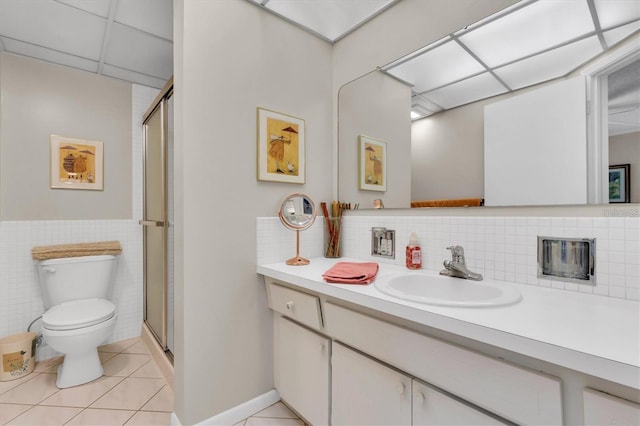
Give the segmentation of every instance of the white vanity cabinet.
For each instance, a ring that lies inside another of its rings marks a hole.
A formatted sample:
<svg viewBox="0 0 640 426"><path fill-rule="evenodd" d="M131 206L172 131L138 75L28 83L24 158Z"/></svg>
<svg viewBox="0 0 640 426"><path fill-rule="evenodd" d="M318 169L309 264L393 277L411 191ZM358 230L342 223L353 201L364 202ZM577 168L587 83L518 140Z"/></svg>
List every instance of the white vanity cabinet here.
<svg viewBox="0 0 640 426"><path fill-rule="evenodd" d="M337 426L368 425L411 425L411 377L385 366L334 341L332 352L332 425Z"/></svg>
<svg viewBox="0 0 640 426"><path fill-rule="evenodd" d="M282 399L313 425L329 425L329 405L330 353L331 343L328 338L305 328L283 317L275 317L274 322L274 376L275 386Z"/></svg>

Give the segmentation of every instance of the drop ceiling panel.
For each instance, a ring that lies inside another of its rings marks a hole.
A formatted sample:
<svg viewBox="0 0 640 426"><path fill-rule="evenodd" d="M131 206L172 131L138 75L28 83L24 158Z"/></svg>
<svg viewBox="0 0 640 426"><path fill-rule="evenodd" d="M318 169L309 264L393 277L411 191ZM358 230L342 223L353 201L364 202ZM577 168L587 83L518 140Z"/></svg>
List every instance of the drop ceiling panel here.
<svg viewBox="0 0 640 426"><path fill-rule="evenodd" d="M115 16L115 21L128 26L133 27L168 40L173 40L173 5L172 0L119 0Z"/></svg>
<svg viewBox="0 0 640 426"><path fill-rule="evenodd" d="M114 23L111 32L110 40L105 57L105 63L116 67L138 72L162 79L166 80L171 76L173 63L172 56L172 43L170 42L136 30L120 24Z"/></svg>
<svg viewBox="0 0 640 426"><path fill-rule="evenodd" d="M414 84L414 91L420 93L439 87L484 71L484 67L479 63L454 41L450 41L435 48L421 55L388 70L389 73L403 80Z"/></svg>
<svg viewBox="0 0 640 426"><path fill-rule="evenodd" d="M99 17L54 1L1 0L0 5L0 36L18 40L93 60L99 60L106 24L105 20Z"/></svg>
<svg viewBox="0 0 640 426"><path fill-rule="evenodd" d="M588 38L509 65L496 69L495 73L513 90L528 86L551 79L563 76L572 71L580 64L583 64L601 52L602 48L596 35Z"/></svg>
<svg viewBox="0 0 640 426"><path fill-rule="evenodd" d="M39 46L10 39L0 38L4 47L7 52L58 64L67 66L95 73L98 68L98 62L93 61L53 50L44 48Z"/></svg>
<svg viewBox="0 0 640 426"><path fill-rule="evenodd" d="M85 11L99 16L105 18L109 17L109 12L110 4L112 0L56 0L57 2L65 4Z"/></svg>
<svg viewBox="0 0 640 426"><path fill-rule="evenodd" d="M629 22L630 20L640 19L640 2L637 0L595 0L595 5L601 28L605 30L614 26Z"/></svg>
<svg viewBox="0 0 640 426"><path fill-rule="evenodd" d="M119 68L106 64L105 63L102 74L108 76L131 82L143 85L157 88L161 88L164 86L168 79L162 79L131 71Z"/></svg>
<svg viewBox="0 0 640 426"><path fill-rule="evenodd" d="M422 95L429 99L447 109L466 104L481 99L501 94L507 92L507 89L496 79L488 72L424 94Z"/></svg>
<svg viewBox="0 0 640 426"><path fill-rule="evenodd" d="M552 1L539 1L460 36L460 40L478 55L480 59L490 67L495 67L568 41L595 30L590 12L586 1L566 0L554 0Z"/></svg>

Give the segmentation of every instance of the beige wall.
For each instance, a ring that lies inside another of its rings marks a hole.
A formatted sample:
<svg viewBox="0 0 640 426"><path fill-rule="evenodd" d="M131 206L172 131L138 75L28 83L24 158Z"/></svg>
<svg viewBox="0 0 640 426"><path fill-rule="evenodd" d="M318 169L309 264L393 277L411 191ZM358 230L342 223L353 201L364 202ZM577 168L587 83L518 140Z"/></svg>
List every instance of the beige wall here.
<svg viewBox="0 0 640 426"><path fill-rule="evenodd" d="M0 125L0 220L29 220L126 219L131 218L132 206L131 149L131 85L121 81L73 69L3 53L0 57L0 94L1 98ZM50 133L75 138L101 140L104 144L104 191L50 189Z"/></svg>
<svg viewBox="0 0 640 426"><path fill-rule="evenodd" d="M634 132L615 136L609 138L609 164L613 165L626 164L630 164L630 177L631 203L640 203L640 132Z"/></svg>
<svg viewBox="0 0 640 426"><path fill-rule="evenodd" d="M411 184L411 127L410 123L411 93L410 87L381 72L375 72L344 87L340 93L339 109L341 119L338 124L341 143L339 154L339 193L341 202L359 203L362 208L372 208L374 199L382 199L384 205L410 207ZM358 135L365 135L386 142L387 156L386 162L387 172L387 190L383 192L359 189L359 144ZM375 92L377 97L369 96Z"/></svg>
<svg viewBox="0 0 640 426"><path fill-rule="evenodd" d="M256 273L256 216L274 216L285 196L293 192L305 192L317 203L331 200L332 166L331 146L333 122L331 45L245 1L175 1L175 69L176 135L176 194L182 194L182 205L176 213L176 239L182 254L176 265L176 301L181 305L176 312L176 330L183 335L176 338L175 369L175 413L183 425L201 421L273 389L271 317L262 280ZM306 185L256 181L256 107L263 107L306 119ZM291 231L291 248L295 249L295 234Z"/></svg>

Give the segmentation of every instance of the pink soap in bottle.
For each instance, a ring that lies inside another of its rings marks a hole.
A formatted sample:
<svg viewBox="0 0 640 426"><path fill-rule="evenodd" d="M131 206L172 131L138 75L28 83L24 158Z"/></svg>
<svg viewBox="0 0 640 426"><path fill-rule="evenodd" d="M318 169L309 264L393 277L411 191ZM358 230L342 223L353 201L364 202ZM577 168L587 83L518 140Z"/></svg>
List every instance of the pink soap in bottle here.
<svg viewBox="0 0 640 426"><path fill-rule="evenodd" d="M418 243L416 233L412 231L409 242L406 248L406 268L416 270L421 269L422 265L422 256L421 249Z"/></svg>

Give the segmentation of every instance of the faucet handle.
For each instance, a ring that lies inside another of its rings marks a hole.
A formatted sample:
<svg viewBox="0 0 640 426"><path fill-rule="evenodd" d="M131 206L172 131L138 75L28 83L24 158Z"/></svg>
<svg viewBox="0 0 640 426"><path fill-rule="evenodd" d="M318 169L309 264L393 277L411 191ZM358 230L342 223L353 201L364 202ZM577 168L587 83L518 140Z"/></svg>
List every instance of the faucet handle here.
<svg viewBox="0 0 640 426"><path fill-rule="evenodd" d="M457 245L453 245L446 248L451 251L452 259L455 262L463 264L465 263L464 252L464 250L462 246Z"/></svg>

